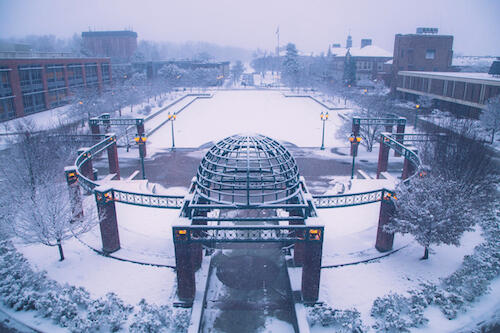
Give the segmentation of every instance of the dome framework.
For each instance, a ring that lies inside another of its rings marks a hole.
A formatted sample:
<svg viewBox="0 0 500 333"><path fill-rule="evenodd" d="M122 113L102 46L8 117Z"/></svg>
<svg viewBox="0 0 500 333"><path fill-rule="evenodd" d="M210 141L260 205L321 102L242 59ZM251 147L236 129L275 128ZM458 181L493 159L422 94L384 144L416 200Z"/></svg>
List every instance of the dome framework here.
<svg viewBox="0 0 500 333"><path fill-rule="evenodd" d="M212 209L257 209L261 210L281 208L285 209L294 208L302 211L302 220L307 214L309 205L304 198L304 191L307 191L299 175L299 170L294 158L286 148L275 140L263 135L257 134L253 135L234 135L217 142L206 154L199 165L195 181L192 188L192 199L189 203L189 208L186 213L194 219L213 220L224 221L223 214L219 214L220 218L202 218L203 212ZM260 218L252 217L246 218L242 217L231 220L259 220ZM286 220L275 215L275 219ZM274 219L268 215L265 220Z"/></svg>

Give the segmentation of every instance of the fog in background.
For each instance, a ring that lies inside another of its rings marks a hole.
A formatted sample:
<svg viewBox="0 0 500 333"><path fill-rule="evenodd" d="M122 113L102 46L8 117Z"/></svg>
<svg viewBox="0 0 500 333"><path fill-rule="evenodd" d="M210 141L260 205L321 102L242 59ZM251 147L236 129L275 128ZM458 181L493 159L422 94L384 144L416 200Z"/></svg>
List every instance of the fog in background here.
<svg viewBox="0 0 500 333"><path fill-rule="evenodd" d="M68 38L87 30L122 30L128 28L137 32L139 40L166 41L172 43L184 43L188 41L200 41L227 46L234 46L252 51L258 49L274 52L277 44L276 31L279 25L280 37L280 46L292 41L303 54L326 52L330 43L341 43L343 47L348 33L352 34L354 46L359 46L361 38L372 38L374 44L392 53L395 33L415 33L415 27L438 27L440 34L454 35L454 54L473 55L500 55L500 21L497 16L500 11L500 0L420 0L416 1L396 0L354 0L350 1L328 0L288 1L256 0L246 1L224 0L141 1L97 0L74 1L64 0L31 1L27 0L0 0L0 39L30 35L53 35Z"/></svg>

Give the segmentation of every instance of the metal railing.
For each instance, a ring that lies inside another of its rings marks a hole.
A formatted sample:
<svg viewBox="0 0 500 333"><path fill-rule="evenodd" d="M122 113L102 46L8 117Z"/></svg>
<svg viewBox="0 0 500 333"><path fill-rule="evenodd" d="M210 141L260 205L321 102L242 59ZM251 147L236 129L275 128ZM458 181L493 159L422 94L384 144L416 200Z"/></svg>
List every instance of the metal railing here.
<svg viewBox="0 0 500 333"><path fill-rule="evenodd" d="M388 193L393 193L386 189L381 189L372 191L359 193L350 194L328 195L313 195L313 202L316 208L320 209L323 208L334 208L347 207L368 204L378 202L382 200L386 195Z"/></svg>
<svg viewBox="0 0 500 333"><path fill-rule="evenodd" d="M300 242L322 242L324 226L230 226L209 226L192 225L188 226L172 226L174 243L191 243L196 242L200 243L243 242L287 242L291 243Z"/></svg>

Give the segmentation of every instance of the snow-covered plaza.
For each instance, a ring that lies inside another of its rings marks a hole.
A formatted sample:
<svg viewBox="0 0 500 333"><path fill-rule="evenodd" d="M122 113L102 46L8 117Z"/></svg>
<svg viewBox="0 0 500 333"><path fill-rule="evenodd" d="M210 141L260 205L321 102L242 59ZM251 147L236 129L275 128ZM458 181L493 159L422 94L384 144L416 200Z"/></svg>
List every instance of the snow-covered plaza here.
<svg viewBox="0 0 500 333"><path fill-rule="evenodd" d="M121 167L121 180L111 180L106 176L107 164L104 155L93 163L99 170L98 187L149 195L184 196L193 200L189 190L201 160L217 142L237 134L252 137L261 134L277 141L295 157L306 187L311 201L314 195L347 195L374 191L392 191L399 181L404 158L391 155L386 179L375 179L379 152L378 143L370 153L361 145L356 161L356 176L350 180L352 160L348 137L341 134L341 125L351 112L327 97L289 97L294 92L275 90L214 90L207 90L211 98L187 98L161 112L145 124L146 133L166 120L169 114L176 114L175 123L167 122L147 138L146 179L128 178L140 167L137 149L121 147L117 150ZM423 250L411 236L396 234L390 251L379 252L375 247L383 197L371 203L316 209L317 215L305 220L305 226L324 226L318 303L340 310L358 309L363 324L368 330L377 323L371 313L375 299L393 293L407 295L408 291L418 289L422 283L438 283L461 267L465 255L473 255L476 247L484 241L480 227L463 234L460 247L444 245L436 246L428 260L419 260ZM66 259L58 262L53 248L40 245L25 245L17 241L15 245L36 271L47 271L47 277L63 284L86 288L94 299L113 292L127 304L136 305L143 299L150 304L171 306L179 302L176 272L176 251L174 246L172 226L186 223L185 218L179 218L180 209L146 207L117 200L115 204L120 248L107 256L99 253L102 248L101 231L98 225L88 232L64 242ZM301 320L306 317L306 308L287 294L280 296L291 299L283 307L277 306L281 288L287 293L301 290L301 266L283 268L290 281L288 287L259 286L254 294L234 290L219 281L214 262L228 258L239 251L252 255L252 249L211 249L207 245L200 268L196 273L196 293L191 313L191 326L201 319L202 332L230 332L234 327L230 317L239 311L255 315L254 332L287 332L299 328L301 332L331 332L332 328ZM451 321L434 304L425 308L424 314L430 322L412 331L452 332L489 318L499 307L500 282L497 277L490 285L491 292L480 297ZM46 319L35 316L33 311L17 312L3 307L3 311L33 327L49 332L67 332ZM270 251L284 262L293 261L294 250L292 245L291 252L279 249ZM84 215L96 204L94 195L83 195ZM210 305L217 302L232 304L252 304L239 309ZM207 226L239 225L230 221L219 222L214 218ZM287 209L277 209L283 220L290 216ZM325 132L325 150L320 150L323 127ZM329 112L328 122L322 122L319 115ZM280 314L288 306L294 315ZM212 209L208 214L221 215L220 209ZM260 297L258 305L253 304L252 297ZM263 306L262 313L254 309ZM176 182L168 178L178 176ZM172 150L172 137L176 148Z"/></svg>

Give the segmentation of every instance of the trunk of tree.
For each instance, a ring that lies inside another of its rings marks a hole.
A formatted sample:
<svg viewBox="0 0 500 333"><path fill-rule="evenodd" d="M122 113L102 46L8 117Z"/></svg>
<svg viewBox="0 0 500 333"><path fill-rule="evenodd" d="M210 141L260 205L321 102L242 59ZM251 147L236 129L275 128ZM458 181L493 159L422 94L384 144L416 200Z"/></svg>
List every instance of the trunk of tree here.
<svg viewBox="0 0 500 333"><path fill-rule="evenodd" d="M62 246L61 241L59 238L57 241L57 244L59 252L60 257L59 261L63 261L65 259L64 256L63 250Z"/></svg>
<svg viewBox="0 0 500 333"><path fill-rule="evenodd" d="M122 117L122 115L121 104L119 107L119 116Z"/></svg>
<svg viewBox="0 0 500 333"><path fill-rule="evenodd" d="M495 143L494 142L495 132L495 128L492 128L492 133L490 145L491 144Z"/></svg>
<svg viewBox="0 0 500 333"><path fill-rule="evenodd" d="M424 249L424 256L420 259L423 260L427 260L429 255L429 250L427 246Z"/></svg>

